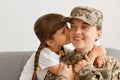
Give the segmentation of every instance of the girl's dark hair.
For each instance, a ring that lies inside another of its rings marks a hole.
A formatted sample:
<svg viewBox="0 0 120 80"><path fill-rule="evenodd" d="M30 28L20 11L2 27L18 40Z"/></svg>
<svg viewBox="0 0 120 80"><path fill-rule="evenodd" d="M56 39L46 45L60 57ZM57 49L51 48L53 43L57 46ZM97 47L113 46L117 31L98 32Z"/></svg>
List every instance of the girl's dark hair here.
<svg viewBox="0 0 120 80"><path fill-rule="evenodd" d="M46 44L46 40L51 39L53 39L53 36L56 32L58 30L62 28L63 28L66 23L64 20L65 17L64 16L59 14L51 13L52 14L47 14L42 16L39 18L38 19L35 23L34 26L34 31L37 37L40 41L40 46L39 46L37 51L36 51L34 63L34 72L32 78L32 80L38 80L37 77L37 73L36 72L39 67L40 67L39 64L39 58L40 52L43 48L49 46Z"/></svg>

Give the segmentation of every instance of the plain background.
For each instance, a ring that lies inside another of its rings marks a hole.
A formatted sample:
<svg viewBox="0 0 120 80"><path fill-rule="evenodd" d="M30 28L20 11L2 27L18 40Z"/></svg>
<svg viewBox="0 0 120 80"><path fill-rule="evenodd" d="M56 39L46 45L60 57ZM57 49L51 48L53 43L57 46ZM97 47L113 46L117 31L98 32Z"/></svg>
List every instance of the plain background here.
<svg viewBox="0 0 120 80"><path fill-rule="evenodd" d="M98 9L102 11L104 15L103 29L103 33L102 37L99 42L101 44L106 47L120 48L120 8L119 10L120 4L120 0L0 0L0 51L23 51L36 50L39 44L39 42L35 35L33 30L33 26L38 17L39 17L44 14L49 13L58 13L62 14L66 16L69 16L70 12L74 7L79 6L90 6Z"/></svg>

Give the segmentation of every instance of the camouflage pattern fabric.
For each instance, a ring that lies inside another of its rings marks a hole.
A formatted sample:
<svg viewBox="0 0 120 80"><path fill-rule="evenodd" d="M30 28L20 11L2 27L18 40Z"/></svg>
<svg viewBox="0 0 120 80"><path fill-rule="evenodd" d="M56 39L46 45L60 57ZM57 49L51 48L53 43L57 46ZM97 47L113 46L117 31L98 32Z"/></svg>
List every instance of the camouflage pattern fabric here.
<svg viewBox="0 0 120 80"><path fill-rule="evenodd" d="M61 75L58 75L55 80L68 80L65 76Z"/></svg>
<svg viewBox="0 0 120 80"><path fill-rule="evenodd" d="M72 52L74 53L69 53L65 55L66 56L59 58L62 60L60 61L68 65L73 65L74 67L74 63L75 64L80 60L85 58L85 56L87 53L82 54L77 52L77 51ZM49 71L48 70L45 80L55 80L57 76L53 74ZM64 78L63 77L63 79L64 79Z"/></svg>
<svg viewBox="0 0 120 80"><path fill-rule="evenodd" d="M49 71L48 71L44 80L55 80L57 76L57 75L54 74Z"/></svg>
<svg viewBox="0 0 120 80"><path fill-rule="evenodd" d="M83 80L120 80L120 64L116 58L110 57L108 55L108 58L107 56L108 60L106 64L102 66L104 67L100 68L96 68L96 66L92 65L88 65L84 67L81 69L80 68L79 75L80 79ZM82 54L75 51L73 54L66 55L65 57L61 58L61 61L67 64L73 64L78 63L76 62L80 60L81 59L79 58L84 59L84 57L86 54L86 53L83 55L84 54L80 55ZM45 80L55 80L56 78L56 76L50 72L47 74L47 75ZM62 79L64 80L64 78Z"/></svg>
<svg viewBox="0 0 120 80"><path fill-rule="evenodd" d="M67 80L67 78L66 77L62 75L57 75L59 76L52 74L49 70L48 72L45 79L43 80Z"/></svg>
<svg viewBox="0 0 120 80"><path fill-rule="evenodd" d="M103 13L101 11L91 7L83 6L77 6L79 7L75 7L71 12L70 18L69 16L68 19L68 23L72 18L76 18L81 20L91 25L91 26L95 26L98 27L96 26L102 27L103 17Z"/></svg>
<svg viewBox="0 0 120 80"><path fill-rule="evenodd" d="M83 77L84 79L81 80L89 80L87 79L92 80L120 80L119 74L120 76L119 71L120 73L120 64L116 58L110 57L108 55L107 59L109 60L105 63L107 64L104 64L102 68L96 68L94 65L93 67L87 66L83 68L79 71L79 76ZM87 74L84 74L85 73Z"/></svg>

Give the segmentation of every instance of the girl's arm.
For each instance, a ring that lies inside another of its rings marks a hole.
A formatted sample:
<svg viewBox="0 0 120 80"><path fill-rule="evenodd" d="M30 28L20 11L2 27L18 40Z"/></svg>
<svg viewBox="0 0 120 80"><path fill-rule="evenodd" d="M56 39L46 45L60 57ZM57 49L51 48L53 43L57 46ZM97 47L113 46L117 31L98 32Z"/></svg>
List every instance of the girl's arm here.
<svg viewBox="0 0 120 80"><path fill-rule="evenodd" d="M106 51L104 47L100 46L95 46L89 54L89 55L86 56L85 59L84 59L80 61L76 64L75 68L74 68L76 73L79 72L80 69L87 65L92 64L94 63L95 59L99 56L105 56L106 55ZM96 64L100 66L106 62L106 61L105 57L103 61L102 59L102 62L100 57L97 61L98 63Z"/></svg>
<svg viewBox="0 0 120 80"><path fill-rule="evenodd" d="M91 52L90 52L88 56L91 61L91 64L93 64L96 58L96 57L101 56L105 56L106 55L106 51L104 47L102 46L94 46L94 47Z"/></svg>
<svg viewBox="0 0 120 80"><path fill-rule="evenodd" d="M48 70L54 74L58 75L59 70L60 66L60 64L53 66L48 68Z"/></svg>

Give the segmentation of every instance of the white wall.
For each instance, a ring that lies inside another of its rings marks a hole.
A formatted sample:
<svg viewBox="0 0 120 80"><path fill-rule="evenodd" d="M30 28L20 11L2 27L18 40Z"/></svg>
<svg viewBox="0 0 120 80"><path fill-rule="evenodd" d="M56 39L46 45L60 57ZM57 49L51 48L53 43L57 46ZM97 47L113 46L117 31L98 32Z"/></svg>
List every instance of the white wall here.
<svg viewBox="0 0 120 80"><path fill-rule="evenodd" d="M101 39L101 43L106 47L111 47L120 48L120 21L119 23L120 15L120 8L119 10L120 4L120 0L0 0L0 51L23 51L36 50L39 42L34 34L33 27L34 23L38 17L44 14L52 12L59 13L60 13L66 16L69 16L71 10L76 6L82 5L91 6L100 9L104 14L103 33L103 35Z"/></svg>

